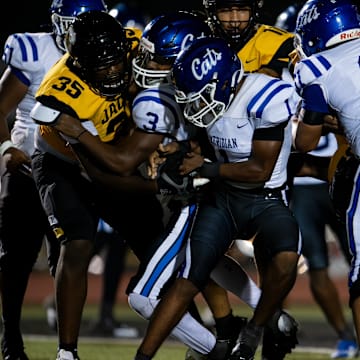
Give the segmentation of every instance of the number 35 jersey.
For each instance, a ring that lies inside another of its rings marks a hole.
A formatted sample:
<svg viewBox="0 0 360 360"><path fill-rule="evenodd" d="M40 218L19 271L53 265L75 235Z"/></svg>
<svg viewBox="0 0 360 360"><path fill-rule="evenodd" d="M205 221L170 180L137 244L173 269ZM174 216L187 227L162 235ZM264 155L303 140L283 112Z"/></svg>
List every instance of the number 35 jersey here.
<svg viewBox="0 0 360 360"><path fill-rule="evenodd" d="M46 106L79 119L81 121L92 121L101 140L105 142L110 142L117 139L118 135L126 135L131 123L131 114L129 101L121 94L110 100L95 93L88 84L73 71L69 65L70 58L69 54L65 54L50 70L46 75L39 88L36 94L36 100ZM35 144L36 148L51 152L55 155L75 160L71 149L67 145L67 141L63 139L53 127L41 124ZM132 39L133 49L137 46L138 40L137 31L130 31L134 36Z"/></svg>

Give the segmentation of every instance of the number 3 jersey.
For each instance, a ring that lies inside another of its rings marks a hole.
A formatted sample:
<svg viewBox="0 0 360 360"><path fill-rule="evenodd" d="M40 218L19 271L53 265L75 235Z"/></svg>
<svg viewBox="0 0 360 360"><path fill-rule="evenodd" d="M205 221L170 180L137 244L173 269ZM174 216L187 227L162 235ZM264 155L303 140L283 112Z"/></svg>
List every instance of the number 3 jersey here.
<svg viewBox="0 0 360 360"><path fill-rule="evenodd" d="M133 119L139 129L149 133L163 134L164 136L163 145L175 140L180 141L190 139L195 136L196 128L184 119L183 113L180 105L176 103L174 95L175 91L173 85L163 85L161 84L156 87L144 90L139 93L134 100L132 110Z"/></svg>
<svg viewBox="0 0 360 360"><path fill-rule="evenodd" d="M126 135L132 122L131 117L130 104L128 100L121 94L110 100L95 93L87 83L75 73L71 69L69 65L70 58L69 54L65 54L50 70L45 77L36 94L36 100L46 106L79 119L79 121L92 121L101 140L105 142L110 142L119 138L117 136ZM46 151L66 159L76 161L72 152L71 147L67 146L67 141L59 135L56 129L50 126L45 125L41 125L35 140L35 147L43 151ZM126 29L128 38L131 38L133 50L137 47L141 33L139 29Z"/></svg>

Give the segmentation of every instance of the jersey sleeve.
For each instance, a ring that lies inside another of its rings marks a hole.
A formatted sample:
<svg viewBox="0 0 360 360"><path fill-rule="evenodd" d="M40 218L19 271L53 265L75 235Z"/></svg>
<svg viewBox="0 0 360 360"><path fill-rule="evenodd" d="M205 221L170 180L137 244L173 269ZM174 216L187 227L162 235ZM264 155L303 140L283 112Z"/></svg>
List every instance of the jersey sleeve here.
<svg viewBox="0 0 360 360"><path fill-rule="evenodd" d="M132 112L133 119L138 128L150 133L160 133L165 135L171 133L179 127L179 120L181 116L179 109L171 93L164 91L160 91L157 89L146 89L138 94L133 103Z"/></svg>
<svg viewBox="0 0 360 360"><path fill-rule="evenodd" d="M297 91L303 100L303 106L305 110L323 113L329 112L328 103L326 93L321 85L321 83L318 79L322 76L328 67L322 56L317 58L309 58L299 62L295 65L294 74L294 79Z"/></svg>
<svg viewBox="0 0 360 360"><path fill-rule="evenodd" d="M243 46L238 53L239 58L242 60L245 72L252 73L261 71L262 68L269 68L281 75L284 68L288 68L290 60L289 54L294 50L293 41L294 35L291 33L275 27L267 25L261 25L257 30L253 37Z"/></svg>
<svg viewBox="0 0 360 360"><path fill-rule="evenodd" d="M37 70L39 66L39 50L36 42L29 33L17 33L9 36L6 41L2 58L6 65L10 66L17 77L25 84L29 86L32 81L32 76Z"/></svg>
<svg viewBox="0 0 360 360"><path fill-rule="evenodd" d="M289 54L294 50L293 43L293 38L291 37L292 38L287 38L281 43L271 59L270 60L265 66L274 70L281 75L283 67L284 68L288 68L290 63L290 58Z"/></svg>
<svg viewBox="0 0 360 360"><path fill-rule="evenodd" d="M283 123L287 123L296 112L298 105L301 100L294 87L291 83L278 79L271 79L263 89L259 98L259 101L254 102L249 108L251 117L256 118L256 128L264 128L273 127Z"/></svg>

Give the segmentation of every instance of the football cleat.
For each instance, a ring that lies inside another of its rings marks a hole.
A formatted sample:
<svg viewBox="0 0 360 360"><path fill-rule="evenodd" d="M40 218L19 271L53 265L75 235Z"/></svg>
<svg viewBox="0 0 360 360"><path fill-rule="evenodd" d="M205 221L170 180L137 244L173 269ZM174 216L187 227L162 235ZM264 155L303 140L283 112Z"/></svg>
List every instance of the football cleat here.
<svg viewBox="0 0 360 360"><path fill-rule="evenodd" d="M331 358L333 359L342 358L353 358L357 356L358 356L358 347L356 342L352 340L339 340L337 344L336 351L335 351L331 354Z"/></svg>
<svg viewBox="0 0 360 360"><path fill-rule="evenodd" d="M79 357L75 356L74 355L71 351L67 351L63 349L59 349L57 355L56 360L80 360Z"/></svg>
<svg viewBox="0 0 360 360"><path fill-rule="evenodd" d="M263 327L257 326L250 322L244 327L240 333L239 338L237 344L232 351L231 356L230 354L229 360L254 360L256 351L259 343L262 337Z"/></svg>

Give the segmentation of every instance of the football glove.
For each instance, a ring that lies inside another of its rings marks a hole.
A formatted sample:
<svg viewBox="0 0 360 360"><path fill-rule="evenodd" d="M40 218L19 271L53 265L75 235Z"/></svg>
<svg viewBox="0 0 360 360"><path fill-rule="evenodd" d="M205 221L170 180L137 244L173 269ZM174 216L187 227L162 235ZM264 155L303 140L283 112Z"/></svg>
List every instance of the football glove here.
<svg viewBox="0 0 360 360"><path fill-rule="evenodd" d="M210 179L204 178L200 178L194 177L198 174L195 172L191 173L185 176L179 175L179 167L181 164L186 153L185 151L179 149L179 151L166 155L166 161L159 167L158 174L157 182L158 186L158 193L165 195L183 195L190 194L197 191L198 188L208 183Z"/></svg>

